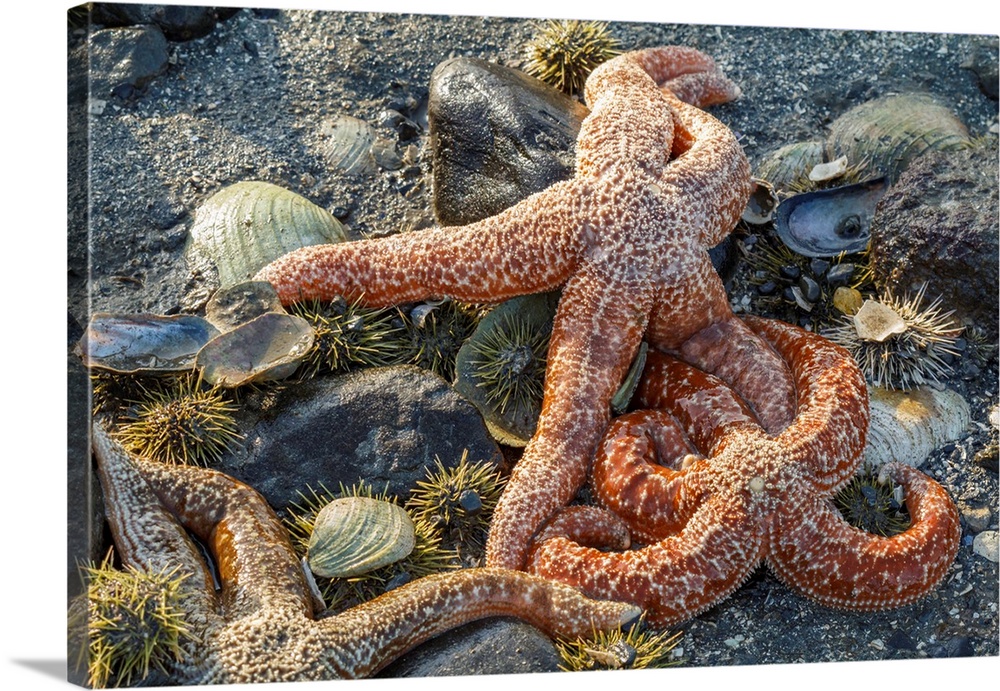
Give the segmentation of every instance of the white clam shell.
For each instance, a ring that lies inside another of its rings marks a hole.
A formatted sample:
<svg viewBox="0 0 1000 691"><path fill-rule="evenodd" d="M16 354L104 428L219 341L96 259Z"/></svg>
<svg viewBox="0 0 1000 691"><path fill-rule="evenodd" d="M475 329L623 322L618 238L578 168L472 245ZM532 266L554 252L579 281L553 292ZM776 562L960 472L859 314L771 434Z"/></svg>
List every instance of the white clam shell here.
<svg viewBox="0 0 1000 691"><path fill-rule="evenodd" d="M895 310L875 300L866 300L862 306L853 316L854 325L859 338L870 341L883 342L893 335L903 333L907 328L907 324Z"/></svg>
<svg viewBox="0 0 1000 691"><path fill-rule="evenodd" d="M314 574L328 578L356 576L395 562L408 556L415 546L415 532L412 520L403 508L390 502L366 497L345 497L331 502L318 512L307 552L308 565Z"/></svg>
<svg viewBox="0 0 1000 691"><path fill-rule="evenodd" d="M940 390L924 387L904 392L876 387L870 387L871 420L865 456L866 463L875 468L893 459L918 468L935 449L962 436L970 424L970 407L961 395L951 390Z"/></svg>

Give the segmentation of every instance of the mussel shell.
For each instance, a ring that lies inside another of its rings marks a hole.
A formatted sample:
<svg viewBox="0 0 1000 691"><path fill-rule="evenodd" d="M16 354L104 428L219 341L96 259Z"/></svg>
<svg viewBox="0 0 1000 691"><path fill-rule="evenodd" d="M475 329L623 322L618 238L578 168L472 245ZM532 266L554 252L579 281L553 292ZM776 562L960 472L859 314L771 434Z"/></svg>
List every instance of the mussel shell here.
<svg viewBox="0 0 1000 691"><path fill-rule="evenodd" d="M332 501L318 512L307 550L307 560L312 573L328 578L357 576L403 559L411 553L415 545L415 531L413 521L401 507L390 502L362 496L351 496Z"/></svg>
<svg viewBox="0 0 1000 691"><path fill-rule="evenodd" d="M918 468L935 449L962 436L970 424L970 406L961 395L949 389L939 390L923 386L906 392L870 386L870 422L865 460L869 466L876 467L893 459Z"/></svg>
<svg viewBox="0 0 1000 691"><path fill-rule="evenodd" d="M197 354L195 366L201 369L203 378L210 384L230 388L253 382L279 380L292 374L307 354L314 342L315 330L305 319L289 314L269 312L217 336L206 344Z"/></svg>
<svg viewBox="0 0 1000 691"><path fill-rule="evenodd" d="M778 206L775 218L775 230L785 245L798 254L810 257L832 257L844 253L848 254L863 251L868 245L870 238L870 224L876 206L889 185L884 177L870 181L794 195L783 200Z"/></svg>
<svg viewBox="0 0 1000 691"><path fill-rule="evenodd" d="M204 318L192 315L173 315L96 313L92 317L87 329L77 345L77 351L87 366L122 373L151 372L173 372L193 369L198 351L220 332Z"/></svg>
<svg viewBox="0 0 1000 691"><path fill-rule="evenodd" d="M850 165L867 163L867 174L872 177L883 176L894 182L913 159L930 150L948 150L962 148L969 144L970 138L966 127L951 110L926 93L905 93L886 96L863 103L845 112L832 123L826 143L826 157L831 160L843 156L847 157Z"/></svg>
<svg viewBox="0 0 1000 691"><path fill-rule="evenodd" d="M200 206L190 233L190 251L203 256L217 269L221 287L227 287L250 280L265 265L291 251L306 246L345 241L346 234L339 221L328 212L300 195L273 184L257 181L247 181L233 184L217 192Z"/></svg>

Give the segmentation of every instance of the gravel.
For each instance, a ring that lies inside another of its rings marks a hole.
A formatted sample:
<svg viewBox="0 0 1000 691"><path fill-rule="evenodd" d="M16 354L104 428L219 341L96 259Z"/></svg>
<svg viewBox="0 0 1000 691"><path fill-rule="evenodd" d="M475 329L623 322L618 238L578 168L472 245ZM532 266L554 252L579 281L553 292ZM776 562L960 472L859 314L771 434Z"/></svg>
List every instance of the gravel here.
<svg viewBox="0 0 1000 691"><path fill-rule="evenodd" d="M523 19L345 14L308 11L256 12L244 9L203 38L170 45L167 70L127 98L102 93L103 111L90 117L90 238L89 296L93 310L172 313L199 309L212 286L205 276L192 273L183 258L186 235L199 204L224 185L255 178L291 188L344 219L353 238L431 225L429 185L406 168L383 170L363 181L347 179L324 167L317 131L320 122L346 114L369 121L384 139L396 134L382 116L384 109L426 101L429 74L440 61L455 55L478 56L516 67L534 27ZM965 394L973 409L973 426L963 438L936 452L923 469L944 484L974 521L965 523L960 554L946 581L923 602L879 614L854 614L829 610L795 595L762 568L730 598L684 627L682 662L689 666L925 658L998 655L998 565L973 551L975 532L997 529L997 468L973 459L998 436L986 416L997 400L997 356L975 377L960 367L950 384ZM976 137L997 131L997 103L981 91L975 71L962 66L975 56L990 55L989 38L968 35L612 23L611 30L626 48L680 42L711 54L744 91L741 100L711 110L738 134L752 162L779 145L822 136L832 119L851 106L887 93L912 89L931 91L953 108ZM87 237L82 231L83 189L70 187L69 342L74 342L87 322ZM426 173L430 152L417 150L415 165ZM70 49L83 39L70 34ZM739 283L732 298L740 302Z"/></svg>

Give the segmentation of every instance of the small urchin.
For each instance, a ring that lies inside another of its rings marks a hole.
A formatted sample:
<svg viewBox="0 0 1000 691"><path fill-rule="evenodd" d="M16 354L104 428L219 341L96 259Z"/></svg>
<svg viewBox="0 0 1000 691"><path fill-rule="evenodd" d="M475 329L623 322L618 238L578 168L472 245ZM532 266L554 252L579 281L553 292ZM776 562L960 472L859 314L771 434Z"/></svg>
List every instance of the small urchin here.
<svg viewBox="0 0 1000 691"><path fill-rule="evenodd" d="M425 479L416 482L406 506L416 521L426 522L437 529L448 539L476 551L484 544L490 520L503 489L504 483L495 465L488 461L469 461L468 450L464 450L458 464L447 469L440 459L435 456L435 469L428 468Z"/></svg>
<svg viewBox="0 0 1000 691"><path fill-rule="evenodd" d="M478 322L478 307L450 300L444 300L439 302L427 302L416 305L409 311L406 325L409 341L409 363L433 372L449 381L454 380L456 357L459 349L474 331Z"/></svg>
<svg viewBox="0 0 1000 691"><path fill-rule="evenodd" d="M380 367L398 363L405 356L406 348L402 338L406 334L395 309L384 309L362 307L360 299L352 303L341 298L330 302L314 300L292 305L292 313L305 319L313 326L315 333L314 345L306 357L303 366L304 377L308 378L324 373L342 373L359 367Z"/></svg>
<svg viewBox="0 0 1000 691"><path fill-rule="evenodd" d="M880 476L876 470L865 468L842 487L834 496L834 503L847 522L853 526L870 533L888 537L904 532L910 526L910 517L902 500L901 487Z"/></svg>
<svg viewBox="0 0 1000 691"><path fill-rule="evenodd" d="M951 319L952 311L943 312L940 297L925 307L921 307L927 285L923 284L913 296L895 297L890 291L874 299L868 299L856 313L844 317L840 325L824 331L823 335L848 350L870 383L883 388L906 390L925 384L938 383L951 373L951 359L960 355L957 345L958 338L962 331Z"/></svg>
<svg viewBox="0 0 1000 691"><path fill-rule="evenodd" d="M680 632L673 632L669 630L657 631L646 628L641 620L627 630L619 629L608 632L596 631L592 637L584 639L556 639L556 647L562 661L559 666L563 671L580 671L606 669L624 669L661 668L678 665L680 660L670 658L680 639Z"/></svg>
<svg viewBox="0 0 1000 691"><path fill-rule="evenodd" d="M87 657L88 683L95 689L109 685L126 686L146 678L152 668L166 672L170 662L181 658L183 641L194 639L185 621L181 584L189 574L178 573L179 568L155 572L146 572L130 567L120 570L113 568L110 556L99 566L84 566L82 571L86 586L85 597L81 600L85 605L85 625L81 622L80 628L86 632L85 652Z"/></svg>
<svg viewBox="0 0 1000 691"><path fill-rule="evenodd" d="M534 38L527 44L524 71L569 95L580 94L588 76L597 66L621 53L617 39L609 34L607 22L571 20L547 20L536 25L537 32Z"/></svg>
<svg viewBox="0 0 1000 691"><path fill-rule="evenodd" d="M476 386L482 388L486 396L487 403L503 415L511 408L517 409L537 407L542 401L548 347L551 328L537 328L514 315L508 314L479 340L471 342L472 356L468 359Z"/></svg>
<svg viewBox="0 0 1000 691"><path fill-rule="evenodd" d="M205 465L218 460L229 447L242 438L235 417L237 406L226 398L218 388L206 388L199 378L191 377L161 390L147 390L145 399L135 402L134 408L127 413L116 436L126 449L144 458L166 463Z"/></svg>

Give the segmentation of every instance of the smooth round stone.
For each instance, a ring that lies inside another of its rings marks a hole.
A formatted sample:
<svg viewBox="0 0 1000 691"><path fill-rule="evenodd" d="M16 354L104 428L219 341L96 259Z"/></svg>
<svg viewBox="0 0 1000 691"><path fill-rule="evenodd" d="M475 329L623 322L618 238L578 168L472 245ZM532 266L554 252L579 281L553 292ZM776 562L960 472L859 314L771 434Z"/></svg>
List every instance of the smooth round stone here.
<svg viewBox="0 0 1000 691"><path fill-rule="evenodd" d="M456 466L467 448L470 460L501 462L501 450L491 438L477 410L439 376L414 366L363 369L337 376L312 379L283 389L259 421L247 423L246 437L240 449L222 459L215 467L256 488L277 511L302 500L298 493L310 486L317 490L321 483L331 490L363 481L379 491L405 498L417 481L425 479L426 469L435 467L435 457L447 467Z"/></svg>

